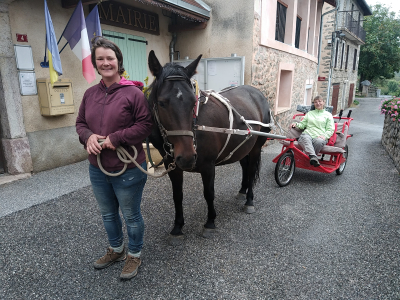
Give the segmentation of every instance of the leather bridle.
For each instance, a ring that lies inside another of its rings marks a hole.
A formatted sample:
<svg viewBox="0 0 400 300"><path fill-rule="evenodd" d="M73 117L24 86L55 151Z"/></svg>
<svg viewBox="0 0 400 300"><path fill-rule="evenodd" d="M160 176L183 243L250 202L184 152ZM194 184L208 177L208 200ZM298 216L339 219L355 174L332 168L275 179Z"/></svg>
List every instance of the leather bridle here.
<svg viewBox="0 0 400 300"><path fill-rule="evenodd" d="M165 128L160 121L159 117L157 101L154 101L153 109L153 113L157 124L164 141L163 147L166 153L174 159L174 153L173 146L168 140L168 136L191 136L193 139L194 148L196 149L196 136L195 132L196 118L197 116L194 114L192 130L191 131L187 130L173 130L169 131L165 129ZM194 95L196 90L195 83L191 82L188 78L181 75L170 75L163 80L170 81L184 81L189 82L192 88ZM166 149L167 146L170 149Z"/></svg>

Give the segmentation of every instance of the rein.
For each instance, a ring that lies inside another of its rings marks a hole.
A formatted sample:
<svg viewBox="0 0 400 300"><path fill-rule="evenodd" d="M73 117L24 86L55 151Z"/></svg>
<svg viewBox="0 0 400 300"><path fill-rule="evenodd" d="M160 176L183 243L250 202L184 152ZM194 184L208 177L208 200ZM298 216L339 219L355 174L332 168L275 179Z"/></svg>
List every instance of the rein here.
<svg viewBox="0 0 400 300"><path fill-rule="evenodd" d="M171 163L168 167L168 169L161 174L159 175L154 175L145 170L138 164L136 160L138 153L136 147L132 145L133 146L131 146L134 151L134 157L131 156L128 151L121 146L117 147L116 149L118 157L123 163L124 161L124 166L122 170L120 172L116 173L111 173L106 171L103 167L101 163L100 154L97 155L97 162L99 167L104 174L115 177L120 175L124 173L126 171L127 167L128 164L133 163L144 173L153 177L158 178L159 178L165 175L176 168L175 162ZM106 139L99 139L98 141L101 147L105 140Z"/></svg>

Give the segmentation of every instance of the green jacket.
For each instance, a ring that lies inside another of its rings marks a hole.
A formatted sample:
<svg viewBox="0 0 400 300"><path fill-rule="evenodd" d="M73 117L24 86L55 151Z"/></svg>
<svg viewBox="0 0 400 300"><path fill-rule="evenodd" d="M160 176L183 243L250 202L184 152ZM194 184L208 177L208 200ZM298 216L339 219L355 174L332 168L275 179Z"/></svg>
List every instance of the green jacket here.
<svg viewBox="0 0 400 300"><path fill-rule="evenodd" d="M302 130L305 129L304 132L308 134L313 138L315 138L321 135L325 137L327 141L332 135L334 131L334 121L331 113L330 113L325 110L312 110L307 113L301 122L297 123L296 127Z"/></svg>

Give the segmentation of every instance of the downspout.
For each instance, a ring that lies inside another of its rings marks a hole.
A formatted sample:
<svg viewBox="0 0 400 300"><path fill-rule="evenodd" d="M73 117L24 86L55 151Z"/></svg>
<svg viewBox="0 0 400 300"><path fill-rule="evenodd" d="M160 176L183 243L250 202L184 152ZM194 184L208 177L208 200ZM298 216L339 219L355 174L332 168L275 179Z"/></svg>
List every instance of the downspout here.
<svg viewBox="0 0 400 300"><path fill-rule="evenodd" d="M335 20L334 33L332 36L332 40L334 36L334 41L332 41L333 51L331 51L331 55L329 72L328 81L328 90L327 95L326 106L329 106L330 94L331 82L333 63L333 59L335 58L336 50L336 33L338 24L338 13L336 12ZM337 5L335 9L335 10L339 11L340 1L341 0L337 0Z"/></svg>
<svg viewBox="0 0 400 300"><path fill-rule="evenodd" d="M173 32L172 37L172 39L170 43L169 49L170 49L169 53L170 57L170 62L172 63L174 59L175 45L177 37L177 36L176 32Z"/></svg>

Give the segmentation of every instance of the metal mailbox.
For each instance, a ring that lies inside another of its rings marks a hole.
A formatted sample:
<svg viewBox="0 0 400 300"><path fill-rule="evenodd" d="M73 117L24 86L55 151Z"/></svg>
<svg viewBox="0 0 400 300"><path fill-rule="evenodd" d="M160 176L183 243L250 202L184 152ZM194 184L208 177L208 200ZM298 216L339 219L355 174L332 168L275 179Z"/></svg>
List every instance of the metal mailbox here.
<svg viewBox="0 0 400 300"><path fill-rule="evenodd" d="M37 86L41 115L46 116L52 116L68 114L73 114L75 110L72 91L72 82L68 79L60 79L53 84L53 87L49 78L42 78L37 80Z"/></svg>

